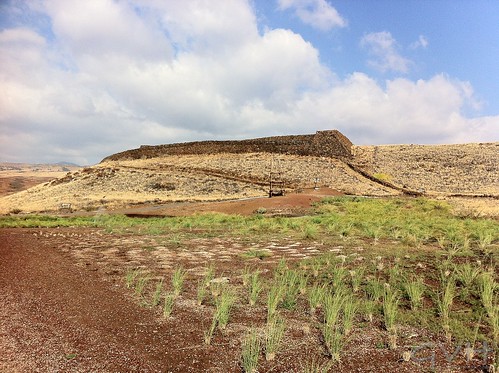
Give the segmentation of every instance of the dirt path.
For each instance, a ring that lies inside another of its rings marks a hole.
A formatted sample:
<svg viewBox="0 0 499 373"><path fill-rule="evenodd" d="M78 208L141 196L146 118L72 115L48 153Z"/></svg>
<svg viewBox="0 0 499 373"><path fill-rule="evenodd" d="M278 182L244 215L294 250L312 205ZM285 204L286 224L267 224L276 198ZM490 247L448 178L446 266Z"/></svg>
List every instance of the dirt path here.
<svg viewBox="0 0 499 373"><path fill-rule="evenodd" d="M188 344L192 346L193 333L196 340L203 340L195 319L185 324L180 330L173 325L156 317L152 311L133 302L123 289L102 277L101 272L79 267L52 245L48 245L25 230L0 230L0 372L115 372L119 371L152 372L202 372L204 365L217 365L206 361L202 349L184 349ZM219 369L231 371L230 365Z"/></svg>
<svg viewBox="0 0 499 373"><path fill-rule="evenodd" d="M276 215L297 216L310 213L312 204L318 202L326 197L344 195L340 192L329 188L321 188L316 190L312 189L305 190L300 193L290 193L283 196L270 198L266 197L252 198L245 200L241 200L214 202L197 202L171 203L163 205L149 206L142 206L133 208L116 210L115 213L122 213L131 216L185 216L200 213L215 212L228 214L249 215L255 214L256 210L263 209L267 215Z"/></svg>

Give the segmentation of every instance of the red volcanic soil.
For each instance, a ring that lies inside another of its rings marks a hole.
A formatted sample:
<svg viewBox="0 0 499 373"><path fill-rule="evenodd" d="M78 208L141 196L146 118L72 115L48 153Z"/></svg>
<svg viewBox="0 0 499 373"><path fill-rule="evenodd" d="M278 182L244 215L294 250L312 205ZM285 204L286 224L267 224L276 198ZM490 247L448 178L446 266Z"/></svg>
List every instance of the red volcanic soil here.
<svg viewBox="0 0 499 373"><path fill-rule="evenodd" d="M249 327L265 328L266 310L266 295L261 296L256 306L248 307L241 276L244 268L258 269L267 282L280 259L284 257L289 265L322 253L334 253L344 246L331 247L321 242L266 236L246 238L220 232L181 233L174 237L166 231L154 234L140 233L106 233L102 230L85 228L4 229L0 230L0 372L241 372L241 342ZM400 345L395 351L385 347L387 335L378 320L371 324L361 320L359 315L359 322L345 344L341 362L332 364L332 372L408 372L431 371L433 360L402 361L402 354L418 343L431 342L438 346L433 349L437 371L464 372L478 372L485 367L480 354L468 363L461 354L450 360L454 347L445 344L444 337L419 328L406 326L400 329ZM295 311L282 310L287 326L283 345L275 360L267 362L261 352L258 372L302 372L305 364L313 359L322 364L329 361L322 342L319 317L310 314L305 296L300 298ZM250 214L260 207L271 213L298 213L326 195L335 195L334 191L320 190L278 197L243 201L178 205L170 210L165 206L136 209L137 214L184 214L203 211ZM196 302L198 282L209 263L216 266L216 276L229 278L230 283L238 292L238 299L226 330L216 330L210 345L204 344L204 333L208 330L214 311L213 300L198 306ZM183 293L178 297L171 317L163 318L161 306L150 306L150 296L159 280L165 278L165 290L170 287L172 273L180 265L188 272ZM141 298L125 286L124 276L134 268L142 268L151 279L145 294ZM247 259L243 255L250 249L263 249L270 253L270 257Z"/></svg>
<svg viewBox="0 0 499 373"><path fill-rule="evenodd" d="M0 179L0 197L19 192L37 185L54 179L54 177L25 176L12 176L8 177L3 175Z"/></svg>
<svg viewBox="0 0 499 373"><path fill-rule="evenodd" d="M124 293L110 282L101 277L99 273L75 266L68 257L64 257L57 248L57 241L49 245L40 244L40 240L22 230L2 231L0 274L1 302L0 313L0 372L58 371L77 372L100 371L161 371L166 367L197 366L192 362L202 357L181 351L181 347L186 338L184 334L192 332L192 327L178 333L165 324L158 323L153 314L130 301Z"/></svg>
<svg viewBox="0 0 499 373"><path fill-rule="evenodd" d="M115 211L130 216L185 216L200 213L215 212L219 213L245 215L252 215L260 209L264 209L266 215L279 215L294 216L307 214L310 210L313 203L318 202L325 197L343 195L341 192L328 188L321 188L316 190L312 189L305 190L299 193L291 193L283 196L255 198L244 200L227 201L217 202L203 202L171 203L166 205L148 206L143 206Z"/></svg>

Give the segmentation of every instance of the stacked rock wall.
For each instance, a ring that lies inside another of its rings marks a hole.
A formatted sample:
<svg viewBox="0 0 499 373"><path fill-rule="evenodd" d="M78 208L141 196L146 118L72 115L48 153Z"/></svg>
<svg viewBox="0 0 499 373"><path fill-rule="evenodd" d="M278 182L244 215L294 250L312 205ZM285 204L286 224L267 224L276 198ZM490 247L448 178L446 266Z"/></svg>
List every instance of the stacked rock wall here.
<svg viewBox="0 0 499 373"><path fill-rule="evenodd" d="M253 153L258 152L277 153L310 156L319 156L345 158L352 158L352 144L348 138L336 130L331 130L327 131L319 131L313 135L278 136L236 141L203 141L151 146L149 145L144 145L139 148L126 151L112 155L102 161L110 161L124 159L132 159L151 158L169 155L204 154L235 153Z"/></svg>

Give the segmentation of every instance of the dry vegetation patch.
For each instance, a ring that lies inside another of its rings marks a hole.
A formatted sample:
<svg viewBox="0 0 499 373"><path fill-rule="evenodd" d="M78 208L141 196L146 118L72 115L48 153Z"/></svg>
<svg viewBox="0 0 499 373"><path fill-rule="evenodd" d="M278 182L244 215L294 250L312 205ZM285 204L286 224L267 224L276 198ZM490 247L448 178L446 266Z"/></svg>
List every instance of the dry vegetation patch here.
<svg viewBox="0 0 499 373"><path fill-rule="evenodd" d="M427 193L434 194L450 194L489 195L499 196L499 143L483 143L479 144L439 145L396 145L374 146L353 146L355 160L367 170L375 174L381 175L400 186L405 186L414 190L423 190Z"/></svg>
<svg viewBox="0 0 499 373"><path fill-rule="evenodd" d="M346 194L373 196L398 196L402 190L419 191L427 195L442 198L451 198L460 215L471 213L492 216L499 215L498 201L499 195L499 143L433 146L411 145L372 146L352 146L353 158L349 159L285 154L257 153L238 154L234 153L162 155L156 158L106 161L97 165L68 173L58 179L0 199L0 213L58 211L62 205L71 204L72 211L88 211L121 209L140 204L153 205L162 205L174 202L198 202L232 200L266 196L268 194L270 174L281 181L288 192L319 186L334 189ZM11 179L11 183L25 185L23 180Z"/></svg>

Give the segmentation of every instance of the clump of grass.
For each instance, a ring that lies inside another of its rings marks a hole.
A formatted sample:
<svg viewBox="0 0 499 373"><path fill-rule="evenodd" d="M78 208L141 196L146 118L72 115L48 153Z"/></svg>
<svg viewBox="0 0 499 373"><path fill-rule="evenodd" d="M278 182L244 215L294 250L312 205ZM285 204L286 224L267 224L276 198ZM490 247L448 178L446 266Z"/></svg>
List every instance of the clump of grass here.
<svg viewBox="0 0 499 373"><path fill-rule="evenodd" d="M215 298L215 310L213 314L212 321L210 327L204 334L204 338L205 344L209 345L215 331L217 327L221 330L225 329L228 323L230 317L230 313L233 306L236 300L235 292L225 284L221 288L220 295Z"/></svg>
<svg viewBox="0 0 499 373"><path fill-rule="evenodd" d="M308 224L303 225L302 230L302 237L303 239L312 240L316 239L318 235L318 229L316 225L314 224L306 223Z"/></svg>
<svg viewBox="0 0 499 373"><path fill-rule="evenodd" d="M422 246L423 242L423 238L417 234L415 233L408 232L402 235L402 242L405 244L410 247L420 248Z"/></svg>
<svg viewBox="0 0 499 373"><path fill-rule="evenodd" d="M272 255L271 251L252 248L242 254L241 255L242 258L247 259L257 258L261 260Z"/></svg>
<svg viewBox="0 0 499 373"><path fill-rule="evenodd" d="M480 230L478 234L478 240L477 244L479 249L483 255L490 258L492 255L493 251L492 246L493 248L492 244L494 241L494 237L493 232Z"/></svg>
<svg viewBox="0 0 499 373"><path fill-rule="evenodd" d="M338 321L342 308L345 298L342 292L338 291L333 294L329 293L325 295L324 302L324 323L331 326L336 325Z"/></svg>
<svg viewBox="0 0 499 373"><path fill-rule="evenodd" d="M271 286L268 293L267 302L267 320L271 320L274 316L277 310L277 308L283 296L285 290L282 285L282 284L278 282L274 282Z"/></svg>
<svg viewBox="0 0 499 373"><path fill-rule="evenodd" d="M481 271L481 269L475 265L471 265L470 263L466 263L455 266L455 277L460 283L464 288L471 288L473 284L479 275Z"/></svg>
<svg viewBox="0 0 499 373"><path fill-rule="evenodd" d="M279 316L277 315L271 319L267 321L265 336L265 352L266 360L269 361L273 360L281 344L284 334L286 326L285 325L285 321Z"/></svg>
<svg viewBox="0 0 499 373"><path fill-rule="evenodd" d="M181 246L182 240L182 235L178 234L174 234L170 237L169 241L172 245L177 247ZM163 231L159 230L158 234L161 234L162 232ZM152 234L154 234L153 232Z"/></svg>
<svg viewBox="0 0 499 373"><path fill-rule="evenodd" d="M283 275L284 275L287 270L289 269L285 259L283 258L282 257L279 261L277 266L275 270L275 277L278 278Z"/></svg>
<svg viewBox="0 0 499 373"><path fill-rule="evenodd" d="M354 317L357 312L359 305L359 303L353 295L352 295L345 298L343 306L343 333L345 336L349 334L353 326Z"/></svg>
<svg viewBox="0 0 499 373"><path fill-rule="evenodd" d="M341 224L339 227L338 232L339 230L339 235L342 239L346 240L351 237L352 237L353 233L353 227L354 229L353 223L348 223L344 224Z"/></svg>
<svg viewBox="0 0 499 373"><path fill-rule="evenodd" d="M341 265L336 265L331 269L332 283L333 289L336 291L341 288L344 287L345 279L348 273L347 269Z"/></svg>
<svg viewBox="0 0 499 373"><path fill-rule="evenodd" d="M383 296L385 291L383 282L377 279L370 279L367 283L365 289L366 292L369 299L373 301L378 302Z"/></svg>
<svg viewBox="0 0 499 373"><path fill-rule="evenodd" d="M258 359L261 347L260 343L260 339L256 330L252 328L247 334L243 340L242 345L241 364L244 372L249 373L256 373L258 365Z"/></svg>
<svg viewBox="0 0 499 373"><path fill-rule="evenodd" d="M312 262L311 266L312 272L313 277L317 278L319 275L320 271L322 267L321 263L319 260L316 259Z"/></svg>
<svg viewBox="0 0 499 373"><path fill-rule="evenodd" d="M371 300L365 300L362 305L366 321L373 322L374 318L374 315L377 310L377 303Z"/></svg>
<svg viewBox="0 0 499 373"><path fill-rule="evenodd" d="M215 272L216 272L215 268L213 264L210 264L205 273L204 278L205 283L208 284L215 276Z"/></svg>
<svg viewBox="0 0 499 373"><path fill-rule="evenodd" d="M226 286L221 291L220 297L216 298L215 303L216 308L215 313L218 325L221 330L225 329L228 323L230 316L231 311L236 301L236 297L234 291L230 287Z"/></svg>
<svg viewBox="0 0 499 373"><path fill-rule="evenodd" d="M184 282L187 272L180 265L174 272L172 278L173 294L177 297L181 294Z"/></svg>
<svg viewBox="0 0 499 373"><path fill-rule="evenodd" d="M162 279L156 283L156 287L154 292L153 295L151 303L152 306L156 306L159 305L163 288L163 279Z"/></svg>
<svg viewBox="0 0 499 373"><path fill-rule="evenodd" d="M135 294L139 297L141 297L146 286L150 279L146 275L142 276L141 274L137 280L135 286Z"/></svg>
<svg viewBox="0 0 499 373"><path fill-rule="evenodd" d="M305 273L301 272L298 275L298 285L297 283L299 294L301 294L302 295L306 293L307 289L308 280L308 276Z"/></svg>
<svg viewBox="0 0 499 373"><path fill-rule="evenodd" d="M136 279L142 272L140 269L134 269L136 270L131 270L127 271L125 278L125 283L127 288L131 288L133 286Z"/></svg>
<svg viewBox="0 0 499 373"><path fill-rule="evenodd" d="M249 303L252 307L256 304L258 297L261 292L263 288L263 284L262 281L259 276L259 271L256 271L251 274L249 282L249 287L248 291Z"/></svg>
<svg viewBox="0 0 499 373"><path fill-rule="evenodd" d="M381 238L383 234L384 228L383 226L374 226L376 227L371 226L367 226L365 231L366 231L367 236L373 239L375 245L378 244L379 239Z"/></svg>
<svg viewBox="0 0 499 373"><path fill-rule="evenodd" d="M494 279L492 272L483 272L479 278L479 284L480 298L483 306L485 310L488 314L491 314L494 307L494 294L496 287L497 289L497 284Z"/></svg>
<svg viewBox="0 0 499 373"><path fill-rule="evenodd" d="M286 272L279 280L283 289L282 307L286 309L291 310L295 308L297 303L298 294L300 293L300 275L295 271L290 270Z"/></svg>
<svg viewBox="0 0 499 373"><path fill-rule="evenodd" d="M244 287L248 286L250 279L250 278L252 274L251 270L249 266L245 266L242 272L242 279L243 285Z"/></svg>
<svg viewBox="0 0 499 373"><path fill-rule="evenodd" d="M173 310L175 300L175 296L174 294L170 292L171 293L166 294L164 300L163 312L163 316L166 318L170 317L171 314Z"/></svg>
<svg viewBox="0 0 499 373"><path fill-rule="evenodd" d="M424 293L425 289L425 285L421 277L416 277L412 276L404 279L403 287L406 295L410 302L411 309L416 310L421 307Z"/></svg>
<svg viewBox="0 0 499 373"><path fill-rule="evenodd" d="M198 305L202 305L208 293L208 288L212 279L214 278L215 274L215 268L211 265L210 265L205 273L203 278L202 279L198 281L197 292L197 303Z"/></svg>
<svg viewBox="0 0 499 373"><path fill-rule="evenodd" d="M352 289L354 293L358 292L360 290L361 284L363 280L365 269L363 268L356 268L355 270L351 270L349 271Z"/></svg>
<svg viewBox="0 0 499 373"><path fill-rule="evenodd" d="M401 270L399 264L400 258L396 257L398 258L395 258L395 262L393 265L389 267L388 272L388 283L392 285L396 284L397 286L400 282L401 277L402 279L402 275Z"/></svg>
<svg viewBox="0 0 499 373"><path fill-rule="evenodd" d="M217 316L215 312L214 314L209 328L204 334L204 340L205 344L210 345L211 343L212 338L217 326Z"/></svg>
<svg viewBox="0 0 499 373"><path fill-rule="evenodd" d="M202 279L198 281L197 292L197 302L198 306L201 306L203 303L208 293L207 285L203 279Z"/></svg>
<svg viewBox="0 0 499 373"><path fill-rule="evenodd" d="M209 283L209 286L212 297L216 299L217 298L219 297L226 285L226 281L222 278L220 280L218 279L211 280Z"/></svg>
<svg viewBox="0 0 499 373"><path fill-rule="evenodd" d="M452 336L450 328L450 309L453 303L454 299L456 295L456 290L455 281L452 276L444 280L442 284L443 288L441 292L437 296L437 305L442 324L446 337L450 343Z"/></svg>
<svg viewBox="0 0 499 373"><path fill-rule="evenodd" d="M487 319L491 328L492 332L492 338L496 348L499 344L499 298L495 295L495 291L498 287L498 285L495 281L492 272L484 272L480 275L479 280L480 298L484 309L487 315Z"/></svg>
<svg viewBox="0 0 499 373"><path fill-rule="evenodd" d="M330 325L326 323L323 327L323 332L324 342L330 356L333 361L340 361L340 356L344 341L343 340L343 335L338 325Z"/></svg>
<svg viewBox="0 0 499 373"><path fill-rule="evenodd" d="M316 284L309 290L308 297L310 309L311 314L314 314L317 308L321 307L323 303L326 294L325 285L320 286Z"/></svg>
<svg viewBox="0 0 499 373"><path fill-rule="evenodd" d="M383 308L384 324L386 329L389 333L389 347L394 350L397 346L397 331L396 324L398 313L398 306L400 298L397 290L395 290L390 286L387 283L384 289L383 300Z"/></svg>
<svg viewBox="0 0 499 373"><path fill-rule="evenodd" d="M322 333L324 338L324 342L331 358L335 361L339 361L341 350L343 347L343 335L339 323L340 315L343 305L345 302L346 298L343 291L337 291L333 294L327 293L324 299L324 324L322 328Z"/></svg>
<svg viewBox="0 0 499 373"><path fill-rule="evenodd" d="M302 368L302 373L328 373L332 371L333 362L332 361L328 361L321 363L318 358L314 358L307 362Z"/></svg>

